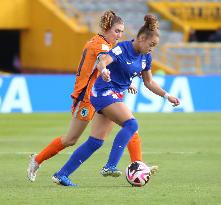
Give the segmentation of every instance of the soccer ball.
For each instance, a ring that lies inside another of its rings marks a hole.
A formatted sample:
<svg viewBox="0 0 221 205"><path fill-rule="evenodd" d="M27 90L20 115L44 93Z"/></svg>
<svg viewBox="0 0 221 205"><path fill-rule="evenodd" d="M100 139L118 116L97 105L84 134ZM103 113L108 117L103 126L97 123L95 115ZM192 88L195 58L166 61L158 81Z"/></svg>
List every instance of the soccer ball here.
<svg viewBox="0 0 221 205"><path fill-rule="evenodd" d="M140 187L145 185L149 181L151 173L150 168L144 163L140 161L135 161L128 165L128 166L125 171L126 178L129 183L133 186L135 186Z"/></svg>

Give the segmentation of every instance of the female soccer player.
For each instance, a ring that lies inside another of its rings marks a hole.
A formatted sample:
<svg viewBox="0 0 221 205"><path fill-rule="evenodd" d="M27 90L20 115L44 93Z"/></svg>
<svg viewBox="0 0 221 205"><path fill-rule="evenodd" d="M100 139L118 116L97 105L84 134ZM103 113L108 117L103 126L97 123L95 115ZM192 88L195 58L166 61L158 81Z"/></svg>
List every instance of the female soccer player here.
<svg viewBox="0 0 221 205"><path fill-rule="evenodd" d="M134 77L141 74L145 86L154 93L169 100L175 106L181 104L177 98L170 95L165 91L152 79L151 69L151 50L159 43L159 32L158 21L156 17L152 15L146 15L144 18L145 24L140 29L135 40L121 42L106 55L101 57L99 62L96 67L101 73L92 89L90 101L95 108L96 112L93 120L91 136L78 148L74 152L65 165L57 172L52 177L53 181L64 186L77 186L67 177L73 172L100 147L102 146L104 139L99 133L98 130L109 125L112 121L121 126L121 129L115 137L108 161L101 171L102 176L110 176L117 177L121 175L121 171L116 168L126 146L131 138L138 129L138 124L135 118L127 106L123 103L122 98L123 92L128 89Z"/></svg>
<svg viewBox="0 0 221 205"><path fill-rule="evenodd" d="M35 181L37 171L41 163L46 160L52 157L62 150L69 146L71 146L75 144L85 129L89 122L93 117L95 111L94 107L90 104L90 95L91 89L93 85L99 74L99 71L95 68L99 57L103 54L108 52L117 42L122 36L124 28L124 24L121 18L114 13L114 12L110 10L105 12L100 21L101 34L96 35L88 42L86 44L84 48L81 61L79 65L78 72L76 77L76 81L72 95L73 101L72 112L73 116L69 130L67 134L54 139L54 140L37 155L31 155L31 157L27 171L27 176L30 181ZM128 149L131 157L131 161L142 160L141 151L141 143L137 133L136 132L134 136L128 145ZM110 123L105 127L99 129L104 138L112 128L114 123Z"/></svg>

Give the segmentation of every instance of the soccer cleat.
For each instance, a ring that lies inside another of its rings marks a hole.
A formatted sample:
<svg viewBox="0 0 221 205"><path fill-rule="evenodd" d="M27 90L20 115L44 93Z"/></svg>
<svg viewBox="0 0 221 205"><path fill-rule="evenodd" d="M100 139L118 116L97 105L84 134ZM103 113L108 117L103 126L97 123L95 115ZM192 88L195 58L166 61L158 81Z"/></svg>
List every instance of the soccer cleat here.
<svg viewBox="0 0 221 205"><path fill-rule="evenodd" d="M100 172L100 174L104 176L105 177L110 176L114 177L118 177L122 175L122 172L115 167L116 166L112 167L108 167L106 166L102 168Z"/></svg>
<svg viewBox="0 0 221 205"><path fill-rule="evenodd" d="M52 177L52 181L57 184L59 185L68 186L75 186L75 187L79 185L73 183L68 177L63 175L58 175L56 172Z"/></svg>
<svg viewBox="0 0 221 205"><path fill-rule="evenodd" d="M27 176L30 181L33 182L35 181L37 172L40 166L38 164L35 160L35 156L36 156L35 154L31 154L30 156L30 160L27 171Z"/></svg>
<svg viewBox="0 0 221 205"><path fill-rule="evenodd" d="M156 173L159 171L159 167L155 165L154 166L150 166L150 171L151 175L157 174Z"/></svg>

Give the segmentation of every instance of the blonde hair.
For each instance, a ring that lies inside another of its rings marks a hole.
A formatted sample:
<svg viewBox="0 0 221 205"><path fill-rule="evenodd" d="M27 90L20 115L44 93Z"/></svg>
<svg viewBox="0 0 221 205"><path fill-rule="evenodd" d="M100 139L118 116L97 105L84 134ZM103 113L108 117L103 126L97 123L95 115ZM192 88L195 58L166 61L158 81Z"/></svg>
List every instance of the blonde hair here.
<svg viewBox="0 0 221 205"><path fill-rule="evenodd" d="M122 21L121 17L117 16L114 11L110 10L106 11L103 15L102 17L101 15L100 23L99 25L101 29L101 31L105 32L112 28L113 25L117 23L123 24L123 19Z"/></svg>
<svg viewBox="0 0 221 205"><path fill-rule="evenodd" d="M144 19L145 23L144 24L140 29L138 32L137 37L138 37L142 34L144 34L149 37L151 37L155 35L159 36L159 23L157 17L151 14L146 14L148 15L145 15Z"/></svg>

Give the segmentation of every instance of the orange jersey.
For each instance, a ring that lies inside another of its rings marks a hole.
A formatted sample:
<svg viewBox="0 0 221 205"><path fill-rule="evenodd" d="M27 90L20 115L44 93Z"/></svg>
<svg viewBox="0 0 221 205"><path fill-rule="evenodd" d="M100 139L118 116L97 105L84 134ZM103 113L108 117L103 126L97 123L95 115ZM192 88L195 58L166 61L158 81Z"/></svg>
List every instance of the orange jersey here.
<svg viewBox="0 0 221 205"><path fill-rule="evenodd" d="M74 88L74 90L71 96L79 101L90 102L90 93L93 86L95 82L99 75L99 71L96 69L96 65L98 61L98 58L97 58L99 54L108 52L112 47L113 46L105 41L105 40L101 35L95 35L84 47L81 60L78 68L78 72L76 75L76 80Z"/></svg>

